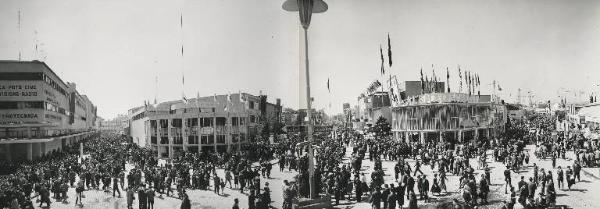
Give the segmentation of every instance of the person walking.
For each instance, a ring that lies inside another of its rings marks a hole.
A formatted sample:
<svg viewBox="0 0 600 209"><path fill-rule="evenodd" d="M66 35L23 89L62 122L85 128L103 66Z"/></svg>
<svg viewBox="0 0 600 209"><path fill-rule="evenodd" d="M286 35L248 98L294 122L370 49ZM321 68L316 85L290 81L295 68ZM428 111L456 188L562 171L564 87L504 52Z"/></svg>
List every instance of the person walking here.
<svg viewBox="0 0 600 209"><path fill-rule="evenodd" d="M80 205L81 206L83 205L82 200L84 188L84 184L83 179L80 179L76 186L76 199L75 204L77 205L78 201Z"/></svg>
<svg viewBox="0 0 600 209"><path fill-rule="evenodd" d="M355 178L354 182L355 192L356 200L357 202L361 202L362 198L363 191L362 188L362 184L359 178Z"/></svg>
<svg viewBox="0 0 600 209"><path fill-rule="evenodd" d="M563 189L564 187L564 173L561 167L562 166L558 166L557 176L557 180L559 189Z"/></svg>
<svg viewBox="0 0 600 209"><path fill-rule="evenodd" d="M147 209L147 202L146 193L143 187L140 187L138 190L138 203L139 209Z"/></svg>
<svg viewBox="0 0 600 209"><path fill-rule="evenodd" d="M391 193L390 189L387 184L382 185L384 186L383 192L381 192L381 202L383 202L383 209L387 209L388 208L387 201L388 195L389 197Z"/></svg>
<svg viewBox="0 0 600 209"><path fill-rule="evenodd" d="M115 197L115 194L118 193L118 198L121 198L121 193L119 189L119 178L115 177L113 179L113 197Z"/></svg>
<svg viewBox="0 0 600 209"><path fill-rule="evenodd" d="M148 187L148 189L146 191L147 204L147 208L149 209L153 209L155 195L155 191L152 187Z"/></svg>
<svg viewBox="0 0 600 209"><path fill-rule="evenodd" d="M238 198L235 198L234 201L234 206L233 204L232 209L240 209L239 206L239 202Z"/></svg>
<svg viewBox="0 0 600 209"><path fill-rule="evenodd" d="M581 170L582 168L580 163L578 162L580 161L575 161L574 165L573 166L573 171L574 175L573 179L576 179L577 181L581 181L580 176Z"/></svg>
<svg viewBox="0 0 600 209"><path fill-rule="evenodd" d="M132 209L132 205L134 200L135 200L133 188L128 188L127 191L126 195L127 199L127 207L128 209Z"/></svg>
<svg viewBox="0 0 600 209"><path fill-rule="evenodd" d="M248 209L255 209L256 207L255 203L256 195L255 197L254 192L249 192L248 201Z"/></svg>
<svg viewBox="0 0 600 209"><path fill-rule="evenodd" d="M377 187L371 196L369 203L370 201L372 208L373 209L380 209L381 201L381 195L379 187L378 189Z"/></svg>
<svg viewBox="0 0 600 209"><path fill-rule="evenodd" d="M229 183L230 188L233 188L232 183L232 178L231 171L227 170L225 172L225 179L227 183Z"/></svg>
<svg viewBox="0 0 600 209"><path fill-rule="evenodd" d="M421 188L423 195L422 193L423 198L427 204L429 201L429 197L428 192L429 194L430 185L428 180L425 175L422 175L422 181Z"/></svg>
<svg viewBox="0 0 600 209"><path fill-rule="evenodd" d="M213 181L214 185L214 191L218 196L220 193L220 179L216 174L213 178L214 182Z"/></svg>
<svg viewBox="0 0 600 209"><path fill-rule="evenodd" d="M417 200L416 194L413 192L411 192L410 195L409 204L408 209L418 209Z"/></svg>
<svg viewBox="0 0 600 209"><path fill-rule="evenodd" d="M396 192L392 189L391 193L388 196L386 202L387 200L387 208L385 209L396 209L396 205L397 197ZM394 188L393 185L392 183L392 188Z"/></svg>
<svg viewBox="0 0 600 209"><path fill-rule="evenodd" d="M50 194L46 186L44 185L42 185L42 186L39 193L40 193L41 199L39 206L40 207L42 207L42 204L45 203L47 204L47 207L50 207L51 202L50 199Z"/></svg>
<svg viewBox="0 0 600 209"><path fill-rule="evenodd" d="M191 203L187 194L185 193L182 194L183 198L182 203L180 207L180 209L191 209Z"/></svg>
<svg viewBox="0 0 600 209"><path fill-rule="evenodd" d="M505 194L508 194L507 189L511 187L512 187L511 175L511 171L508 166L507 166L505 170L504 169L505 186Z"/></svg>
<svg viewBox="0 0 600 209"><path fill-rule="evenodd" d="M487 204L488 203L487 198L489 191L489 187L488 180L486 179L484 174L482 174L481 177L479 184L480 192L480 197L482 201L483 204Z"/></svg>

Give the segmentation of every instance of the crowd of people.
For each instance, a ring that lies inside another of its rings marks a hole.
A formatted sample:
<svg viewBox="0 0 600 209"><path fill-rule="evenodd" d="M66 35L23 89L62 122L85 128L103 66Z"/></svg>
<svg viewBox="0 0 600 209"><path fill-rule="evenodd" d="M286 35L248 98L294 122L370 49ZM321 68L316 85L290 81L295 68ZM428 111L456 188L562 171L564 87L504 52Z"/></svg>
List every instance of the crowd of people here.
<svg viewBox="0 0 600 209"><path fill-rule="evenodd" d="M316 191L323 195L328 195L334 199L337 205L341 199L362 202L366 195L373 208L383 208L387 209L400 208L408 204L408 208L418 208L418 201L430 202L432 197L447 192L447 175L457 175L462 202L456 199L452 202L459 208L471 208L481 204L487 204L491 185L491 170L487 163L491 160L502 163L506 166L504 188L508 197L503 207L512 209L517 202L525 208L542 208L556 204L555 176L560 189L568 190L579 180L583 166L594 166L598 161L598 145L596 140L587 139L576 132L568 132L565 139L564 133L556 131L556 117L547 115L538 115L528 120L519 122L513 121L501 138L453 143L434 141L424 142L399 142L386 137L351 134L352 146L348 144L349 140L330 138L321 139L321 143L328 150L318 150L316 178L321 180L316 182ZM530 161L529 150L525 148L527 144L534 144L536 148L533 152L540 161L552 161L552 167L543 168ZM572 165L565 168L556 167L556 158L564 160L566 151L574 151L575 157ZM519 171L532 168L533 174L528 178L521 176L517 184L511 180L511 176L518 175ZM374 162L369 179L365 178L365 172L361 162L366 159ZM382 161L396 161L393 172L382 169ZM352 149L348 162L343 162L340 153L345 153L346 146ZM422 166L429 166L434 176L426 176L422 170ZM383 181L386 174L393 174L394 182ZM489 147L494 147L491 155L486 154ZM300 196L307 196L307 192L300 192ZM409 165L408 160L414 161L413 167ZM470 159L474 159L476 163L471 166ZM299 186L302 191L304 182Z"/></svg>
<svg viewBox="0 0 600 209"><path fill-rule="evenodd" d="M117 198L125 196L128 208L132 208L136 199L140 208L154 208L155 196L179 198L183 209L192 207L187 190L210 190L219 195L223 195L225 187L234 188L248 196L247 208L269 208L273 202L268 182L261 182L261 178L270 178L273 166L278 165L280 173L285 170L298 172L294 179L283 183L283 209L290 209L298 198L311 196L308 150L311 145L315 151L313 192L320 196L329 196L338 204L343 200L358 202L368 201L373 208L396 209L407 205L409 209L418 208L419 201L426 204L448 192L448 176L456 176L459 195L452 202L458 208L471 208L481 204L488 204L491 182L491 170L487 163L493 161L504 163L504 190L508 197L503 207L512 209L517 202L525 208L538 208L556 203L555 177L559 189L569 189L580 179L582 167L599 165L600 150L597 142L576 131L556 135L553 124L557 118L539 115L523 122L512 122L501 139L484 139L476 141L448 142L434 140L402 142L394 140L389 136L370 134L346 133L334 136L324 135L317 136L314 144L302 143L302 137L292 135L276 144L270 144L262 141L246 144L239 150L228 153L207 152L195 153L184 152L165 162L158 161L156 152L125 142L125 137L112 133L102 132L83 140L86 156L80 157L77 144L27 163L5 164L13 170L0 177L0 207L21 208L33 208L33 204L49 206L56 202L69 204L69 200L75 200L74 204L81 206L85 191L93 190L104 191ZM552 167L541 167L531 162L527 144L535 144L535 157L540 160L552 160ZM575 160L572 165L565 168L556 165L556 159L565 159L566 151L573 151ZM532 176L521 176L516 184L511 180L519 171L530 167L534 170ZM383 161L394 162L393 170L383 169ZM373 168L365 170L363 165L364 160L373 161ZM75 188L76 197L67 197L68 188ZM423 173L423 167L430 167L431 174ZM495 147L488 158L487 152L490 147ZM393 181L386 181L386 175L393 176ZM234 208L239 207L239 200L235 199Z"/></svg>
<svg viewBox="0 0 600 209"><path fill-rule="evenodd" d="M160 163L152 151L126 142L126 137L111 132L101 132L79 142L83 143L85 156L80 156L79 144L69 145L59 152L54 152L34 161L14 165L14 170L0 177L0 208L33 208L34 203L48 207L57 202L69 204L68 190L73 187L76 193L73 204L81 206L85 191L96 190L111 193L113 197L121 198L123 190L128 208L132 208L133 202L137 198L139 208L153 208L155 196L167 196L182 199L182 208L190 208L190 200L185 190L190 189L212 190L221 196L227 183L230 188L239 188L240 192L248 194L257 208L263 208L271 203L268 184L261 184L259 176L270 177L272 165L270 162L276 153L285 153L282 149L285 145L274 146L258 143L233 153L184 153L165 163ZM216 173L217 168L224 169L225 176L221 177ZM128 163L134 167L129 170L125 169ZM294 162L293 158L287 161ZM293 167L294 163L288 163Z"/></svg>

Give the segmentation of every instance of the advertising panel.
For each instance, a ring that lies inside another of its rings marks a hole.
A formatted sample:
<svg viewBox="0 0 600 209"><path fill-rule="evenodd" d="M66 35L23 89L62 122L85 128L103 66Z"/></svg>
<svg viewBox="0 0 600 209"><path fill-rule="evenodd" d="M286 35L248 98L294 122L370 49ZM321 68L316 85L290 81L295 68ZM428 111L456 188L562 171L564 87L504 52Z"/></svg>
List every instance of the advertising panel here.
<svg viewBox="0 0 600 209"><path fill-rule="evenodd" d="M43 86L42 88L43 83L40 81L3 81L0 84L0 101L38 101L43 100Z"/></svg>
<svg viewBox="0 0 600 209"><path fill-rule="evenodd" d="M2 81L0 84L0 101L44 101L49 103L57 107L66 108L68 104L67 105L66 97L52 88L42 81Z"/></svg>
<svg viewBox="0 0 600 209"><path fill-rule="evenodd" d="M39 123L44 120L44 110L38 109L25 109L23 110L0 110L0 124L12 124L29 123L27 124L35 123Z"/></svg>

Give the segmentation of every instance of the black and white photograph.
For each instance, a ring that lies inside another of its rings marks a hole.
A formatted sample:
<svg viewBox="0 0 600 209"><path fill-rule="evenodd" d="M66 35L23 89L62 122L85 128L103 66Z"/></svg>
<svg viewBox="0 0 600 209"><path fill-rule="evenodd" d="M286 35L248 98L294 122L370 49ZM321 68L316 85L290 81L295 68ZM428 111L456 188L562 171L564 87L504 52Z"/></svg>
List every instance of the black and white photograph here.
<svg viewBox="0 0 600 209"><path fill-rule="evenodd" d="M600 209L600 67L600 1L592 0L135 0L0 0L0 208L14 209L420 209Z"/></svg>

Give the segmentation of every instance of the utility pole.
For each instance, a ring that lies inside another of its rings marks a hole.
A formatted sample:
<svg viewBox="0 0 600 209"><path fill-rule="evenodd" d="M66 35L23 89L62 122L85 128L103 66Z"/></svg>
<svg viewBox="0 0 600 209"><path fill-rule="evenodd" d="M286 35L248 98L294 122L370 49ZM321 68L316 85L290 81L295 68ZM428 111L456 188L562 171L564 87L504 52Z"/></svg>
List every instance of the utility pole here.
<svg viewBox="0 0 600 209"><path fill-rule="evenodd" d="M521 88L519 88L518 91L517 100L517 104L521 104Z"/></svg>

